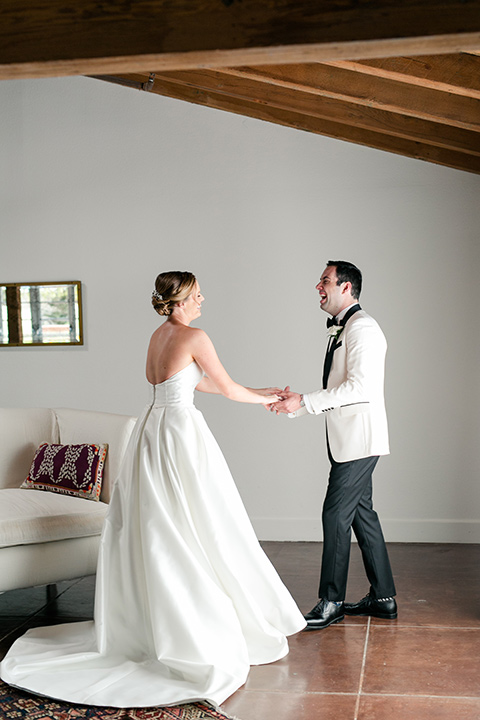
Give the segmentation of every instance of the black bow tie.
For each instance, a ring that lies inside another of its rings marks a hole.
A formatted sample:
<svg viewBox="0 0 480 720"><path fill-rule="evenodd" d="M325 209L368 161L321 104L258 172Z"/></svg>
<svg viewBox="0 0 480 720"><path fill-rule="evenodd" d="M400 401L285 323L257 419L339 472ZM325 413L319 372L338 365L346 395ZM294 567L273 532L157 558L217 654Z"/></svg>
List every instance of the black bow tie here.
<svg viewBox="0 0 480 720"><path fill-rule="evenodd" d="M360 305L357 303L350 308L341 320L338 320L336 316L327 319L327 328L335 325L339 326L344 327L351 316L361 309Z"/></svg>

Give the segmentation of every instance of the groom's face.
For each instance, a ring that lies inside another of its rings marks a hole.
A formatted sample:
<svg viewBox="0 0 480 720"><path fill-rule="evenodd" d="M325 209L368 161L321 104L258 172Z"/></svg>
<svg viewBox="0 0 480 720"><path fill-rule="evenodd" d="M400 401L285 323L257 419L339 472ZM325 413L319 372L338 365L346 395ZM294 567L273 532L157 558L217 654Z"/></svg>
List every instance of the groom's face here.
<svg viewBox="0 0 480 720"><path fill-rule="evenodd" d="M350 291L350 283L345 283L337 284L338 279L335 266L328 266L323 273L319 282L316 286L320 296L320 308L333 316L337 315L341 310L352 302Z"/></svg>

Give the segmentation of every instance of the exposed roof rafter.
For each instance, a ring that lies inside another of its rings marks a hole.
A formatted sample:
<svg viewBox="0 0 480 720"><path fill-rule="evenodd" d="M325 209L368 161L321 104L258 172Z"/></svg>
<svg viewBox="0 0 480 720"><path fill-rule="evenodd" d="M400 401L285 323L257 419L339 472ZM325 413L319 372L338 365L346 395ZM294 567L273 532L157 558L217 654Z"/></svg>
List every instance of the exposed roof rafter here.
<svg viewBox="0 0 480 720"><path fill-rule="evenodd" d="M480 172L480 0L357 0L279 0L260 3L256 0L137 0L133 2L86 0L76 3L63 0L2 0L0 11L0 79L70 75L94 75L135 88L265 120L473 172Z"/></svg>
<svg viewBox="0 0 480 720"><path fill-rule="evenodd" d="M379 68L372 64L345 62L207 69L155 73L150 92L268 121L467 171L480 173L480 98L473 79L452 92L452 82L439 81L442 56L417 58L401 58L390 73L382 60ZM416 63L431 68L435 81L423 81L407 72L404 79L399 68L404 64L407 69ZM103 78L127 83L142 89L147 75L130 74L121 77ZM480 57L471 56L475 62L470 65L471 70L480 75ZM464 58L459 54L460 65Z"/></svg>

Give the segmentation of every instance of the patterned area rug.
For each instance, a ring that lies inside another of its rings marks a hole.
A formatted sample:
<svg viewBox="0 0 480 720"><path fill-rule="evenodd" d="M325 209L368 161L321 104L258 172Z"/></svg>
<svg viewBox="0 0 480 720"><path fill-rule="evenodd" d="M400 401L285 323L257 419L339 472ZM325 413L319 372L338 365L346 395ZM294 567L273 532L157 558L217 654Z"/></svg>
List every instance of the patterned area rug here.
<svg viewBox="0 0 480 720"><path fill-rule="evenodd" d="M165 708L135 708L129 709L107 708L78 705L73 705L30 694L9 686L0 680L0 720L79 720L83 718L107 720L224 720L230 717L206 703L200 702Z"/></svg>

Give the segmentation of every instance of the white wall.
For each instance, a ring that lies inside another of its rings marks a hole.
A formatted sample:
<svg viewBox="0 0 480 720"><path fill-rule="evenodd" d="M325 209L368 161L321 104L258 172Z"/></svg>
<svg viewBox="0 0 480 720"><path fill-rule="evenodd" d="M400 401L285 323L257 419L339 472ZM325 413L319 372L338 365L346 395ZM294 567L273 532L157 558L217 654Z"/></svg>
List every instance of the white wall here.
<svg viewBox="0 0 480 720"><path fill-rule="evenodd" d="M319 388L325 341L324 322L314 287L327 259L349 259L364 270L363 307L377 318L389 339L386 392L393 453L380 461L376 474L376 502L388 541L480 542L479 413L477 290L480 261L478 246L480 177L84 78L0 82L0 282L79 279L83 283L86 344L83 348L0 349L0 404L7 406L67 406L137 414L149 396L143 375L147 341L159 318L149 306L155 274L168 269L188 269L197 274L206 299L200 325L210 334L227 369L235 379L249 385L289 384L300 392ZM230 403L224 398L199 396L198 403L224 452L261 539L322 539L319 516L327 478L323 418L280 419L257 407Z"/></svg>

